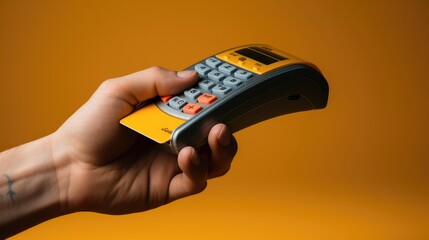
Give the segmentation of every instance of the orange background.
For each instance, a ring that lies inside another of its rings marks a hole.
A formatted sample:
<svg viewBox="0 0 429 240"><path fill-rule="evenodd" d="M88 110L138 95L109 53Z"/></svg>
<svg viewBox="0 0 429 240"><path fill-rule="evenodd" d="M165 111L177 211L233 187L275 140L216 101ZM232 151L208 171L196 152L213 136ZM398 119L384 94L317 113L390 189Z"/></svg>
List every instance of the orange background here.
<svg viewBox="0 0 429 240"><path fill-rule="evenodd" d="M225 49L251 43L265 43L315 63L321 68L330 85L330 97L327 109L286 115L235 133L241 147L230 172L224 177L210 181L207 190L203 193L148 212L122 216L111 216L89 213L79 213L52 220L19 234L11 239L297 239L429 239L429 100L428 60L429 56L429 4L425 0L401 1L279 1L213 1L86 1L0 1L0 150L24 143L55 131L91 94L103 80L156 65L178 70Z"/></svg>

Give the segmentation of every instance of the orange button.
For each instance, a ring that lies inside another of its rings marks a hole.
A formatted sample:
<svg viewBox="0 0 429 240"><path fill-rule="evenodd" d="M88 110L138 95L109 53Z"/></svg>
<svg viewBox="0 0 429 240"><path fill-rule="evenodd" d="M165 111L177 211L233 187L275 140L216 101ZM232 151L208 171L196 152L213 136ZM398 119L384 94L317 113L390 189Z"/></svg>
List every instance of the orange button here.
<svg viewBox="0 0 429 240"><path fill-rule="evenodd" d="M198 100L199 103L206 104L210 104L214 102L217 98L215 95L210 95L212 94L203 93L205 94L200 95L197 100Z"/></svg>
<svg viewBox="0 0 429 240"><path fill-rule="evenodd" d="M203 109L200 105L191 103L188 103L188 104L184 106L182 110L183 110L184 113L191 114L195 115L196 114Z"/></svg>
<svg viewBox="0 0 429 240"><path fill-rule="evenodd" d="M174 96L163 96L161 97L160 97L162 102L166 103L167 102Z"/></svg>

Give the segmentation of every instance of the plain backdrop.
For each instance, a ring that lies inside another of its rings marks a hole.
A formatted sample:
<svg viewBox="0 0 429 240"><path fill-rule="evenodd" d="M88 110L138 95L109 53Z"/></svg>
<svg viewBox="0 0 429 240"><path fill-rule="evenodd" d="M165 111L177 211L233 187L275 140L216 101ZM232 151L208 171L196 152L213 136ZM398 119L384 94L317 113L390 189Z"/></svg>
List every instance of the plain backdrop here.
<svg viewBox="0 0 429 240"><path fill-rule="evenodd" d="M429 32L429 3L423 0L395 1L336 1L332 0L284 1L279 0L251 1L60 1L0 0L0 150L6 149L32 140L55 131L92 93L103 80L137 71L155 65L178 70L225 49L251 43L265 43L315 63L322 71L330 84L330 98L326 109L286 115L250 127L235 134L239 142L239 151L230 172L224 177L210 181L206 192L148 212L121 216L112 216L89 213L78 213L52 220L21 233L10 239L188 239L429 239L429 131L428 80Z"/></svg>

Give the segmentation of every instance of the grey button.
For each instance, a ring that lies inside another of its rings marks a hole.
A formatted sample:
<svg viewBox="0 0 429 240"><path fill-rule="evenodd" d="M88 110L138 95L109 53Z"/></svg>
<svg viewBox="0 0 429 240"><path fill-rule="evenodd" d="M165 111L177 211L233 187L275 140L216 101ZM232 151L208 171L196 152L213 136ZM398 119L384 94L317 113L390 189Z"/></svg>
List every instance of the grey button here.
<svg viewBox="0 0 429 240"><path fill-rule="evenodd" d="M208 91L216 85L215 83L207 79L200 81L198 84L199 87L204 90Z"/></svg>
<svg viewBox="0 0 429 240"><path fill-rule="evenodd" d="M212 93L219 96L223 96L225 95L232 90L230 87L221 85L219 85L215 86L212 90Z"/></svg>
<svg viewBox="0 0 429 240"><path fill-rule="evenodd" d="M207 59L206 58L205 62L207 65L213 68L215 68L222 64L222 63L223 62L218 59L214 57L212 57Z"/></svg>
<svg viewBox="0 0 429 240"><path fill-rule="evenodd" d="M222 72L226 74L231 75L236 69L237 68L227 63L222 63L224 64L220 65L218 69Z"/></svg>
<svg viewBox="0 0 429 240"><path fill-rule="evenodd" d="M232 77L229 76L223 80L223 84L227 86L233 87L237 87L241 85L242 83L242 81Z"/></svg>
<svg viewBox="0 0 429 240"><path fill-rule="evenodd" d="M225 78L225 74L224 74L218 71L214 70L208 73L208 78L216 82L218 82L224 78Z"/></svg>
<svg viewBox="0 0 429 240"><path fill-rule="evenodd" d="M185 100L181 98L176 96L177 97L174 97L168 101L168 105L174 109L179 110L187 104L186 100Z"/></svg>
<svg viewBox="0 0 429 240"><path fill-rule="evenodd" d="M203 64L199 63L200 64L195 65L194 69L198 72L200 76L203 76L207 74L211 69L207 66Z"/></svg>
<svg viewBox="0 0 429 240"><path fill-rule="evenodd" d="M235 77L243 80L247 80L250 79L253 75L253 74L247 71L241 70L239 70L235 72L234 75Z"/></svg>
<svg viewBox="0 0 429 240"><path fill-rule="evenodd" d="M189 89L185 91L184 90L184 95L189 98L194 100L198 98L198 96L202 94L203 93L199 90L194 88L190 88L192 89Z"/></svg>

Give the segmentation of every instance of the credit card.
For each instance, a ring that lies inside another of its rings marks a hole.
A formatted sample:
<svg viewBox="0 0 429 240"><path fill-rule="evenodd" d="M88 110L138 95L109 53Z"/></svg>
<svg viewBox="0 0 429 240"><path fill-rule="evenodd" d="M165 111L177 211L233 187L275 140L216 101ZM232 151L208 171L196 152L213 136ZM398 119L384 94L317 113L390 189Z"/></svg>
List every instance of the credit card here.
<svg viewBox="0 0 429 240"><path fill-rule="evenodd" d="M151 139L161 144L166 143L171 139L171 135L174 130L186 121L169 115L168 115L158 108L153 102L127 116L120 121L121 124Z"/></svg>

